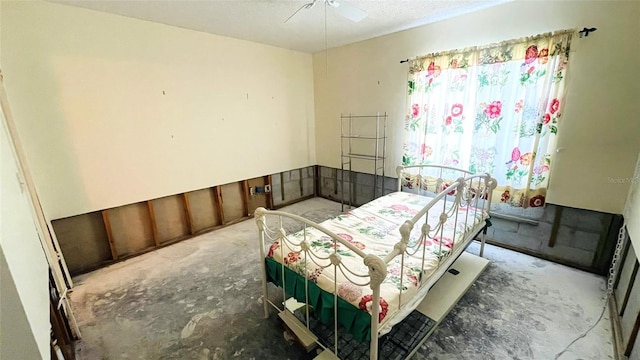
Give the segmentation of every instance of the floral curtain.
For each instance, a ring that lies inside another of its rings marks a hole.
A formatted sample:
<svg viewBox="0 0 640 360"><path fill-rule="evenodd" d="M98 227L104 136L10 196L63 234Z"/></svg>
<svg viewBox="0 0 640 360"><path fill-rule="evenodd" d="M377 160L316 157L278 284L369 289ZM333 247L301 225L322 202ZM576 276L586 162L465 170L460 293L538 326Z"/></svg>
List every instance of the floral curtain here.
<svg viewBox="0 0 640 360"><path fill-rule="evenodd" d="M408 84L409 111L406 117L403 161L405 165L424 164L441 164L463 168L475 172L488 173L497 179L499 185L493 195L494 201L521 207L535 207L544 205L549 178L564 101L566 74L572 31L564 31L559 33L547 34L480 47L430 55L411 61Z"/></svg>

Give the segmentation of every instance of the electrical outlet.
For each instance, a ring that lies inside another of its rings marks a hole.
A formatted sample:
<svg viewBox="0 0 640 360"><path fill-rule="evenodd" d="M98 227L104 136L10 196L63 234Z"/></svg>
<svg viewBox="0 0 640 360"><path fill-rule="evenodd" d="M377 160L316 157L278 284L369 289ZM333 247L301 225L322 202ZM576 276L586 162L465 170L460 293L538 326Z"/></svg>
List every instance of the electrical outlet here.
<svg viewBox="0 0 640 360"><path fill-rule="evenodd" d="M271 186L270 184L266 184L264 187L264 191L265 193L269 193L271 190Z"/></svg>
<svg viewBox="0 0 640 360"><path fill-rule="evenodd" d="M249 187L249 192L252 197L255 193L254 187Z"/></svg>

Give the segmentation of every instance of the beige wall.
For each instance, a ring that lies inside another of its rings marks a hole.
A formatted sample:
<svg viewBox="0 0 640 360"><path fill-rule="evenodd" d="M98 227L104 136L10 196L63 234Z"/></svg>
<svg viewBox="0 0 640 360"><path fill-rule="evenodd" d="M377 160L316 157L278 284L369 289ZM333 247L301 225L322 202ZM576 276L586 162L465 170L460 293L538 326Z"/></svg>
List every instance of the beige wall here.
<svg viewBox="0 0 640 360"><path fill-rule="evenodd" d="M637 257L640 259L640 154L639 152L634 176L624 180L631 184L624 215L628 233L633 242Z"/></svg>
<svg viewBox="0 0 640 360"><path fill-rule="evenodd" d="M637 115L640 111L640 78L635 68L640 61L638 37L640 33L640 2L618 2L562 1L550 2L519 1L501 5L475 13L362 42L314 54L317 160L320 165L340 167L340 113L370 114L380 111L390 113L387 173L393 174L393 168L401 162L402 139L401 134L406 105L405 88L407 76L407 64L399 64L400 60L427 53L490 43L568 28L597 27L598 31L582 39L576 38L572 45L573 52L570 64L567 101L558 140L559 152L551 175L548 201L556 204L614 213L622 213L630 183L615 183L608 179L630 178L640 146L640 128Z"/></svg>
<svg viewBox="0 0 640 360"><path fill-rule="evenodd" d="M37 232L30 201L19 181L18 168L9 139L2 112L0 111L0 270L0 359L47 359L49 355L49 336L50 332L48 290L48 266Z"/></svg>
<svg viewBox="0 0 640 360"><path fill-rule="evenodd" d="M308 54L78 8L38 1L13 2L1 1L2 32L0 64L4 73L6 89L46 215L54 219L315 164L312 56Z"/></svg>

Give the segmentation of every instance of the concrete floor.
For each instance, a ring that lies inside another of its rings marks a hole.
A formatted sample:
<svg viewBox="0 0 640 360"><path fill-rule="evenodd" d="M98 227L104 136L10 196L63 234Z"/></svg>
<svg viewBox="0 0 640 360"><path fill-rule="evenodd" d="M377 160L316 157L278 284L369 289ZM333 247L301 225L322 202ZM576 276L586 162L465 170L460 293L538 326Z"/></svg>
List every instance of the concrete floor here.
<svg viewBox="0 0 640 360"><path fill-rule="evenodd" d="M77 345L77 354L80 359L307 359L313 358L283 336L283 329L275 313L268 319L262 319L259 260L256 222L249 220L172 245L161 249L75 278L75 285L70 297L83 337ZM492 263L417 353L414 359L551 359L576 337L593 324L602 311L605 282L604 278L546 261L488 245L484 254ZM560 359L613 359L611 327L607 311L598 325L583 339L574 344ZM339 213L340 204L316 197L283 209L319 221ZM479 246L473 243L467 251L477 254Z"/></svg>

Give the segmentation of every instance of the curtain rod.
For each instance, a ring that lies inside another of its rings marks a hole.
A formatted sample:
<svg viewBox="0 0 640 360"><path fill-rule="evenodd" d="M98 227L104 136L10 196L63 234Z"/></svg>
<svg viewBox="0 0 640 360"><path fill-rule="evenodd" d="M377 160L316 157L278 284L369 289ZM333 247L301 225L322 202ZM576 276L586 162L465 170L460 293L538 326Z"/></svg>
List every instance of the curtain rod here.
<svg viewBox="0 0 640 360"><path fill-rule="evenodd" d="M522 38L518 39L503 41L505 42L509 42L535 38L542 36L553 35L558 35L573 32L576 30L574 29L567 29L569 30L564 30L541 34L529 37ZM594 27L589 28L585 27L582 30L578 31L580 38L588 36L590 32L594 32L598 29ZM440 54L463 51L466 49L461 49L459 50L454 50L442 52ZM440 53L432 53L434 54L423 56L419 56L413 59L419 59L431 56L432 55L437 55ZM494 46L496 43L484 46L475 47L480 49ZM406 63L413 60L408 58L400 61L400 63Z"/></svg>

